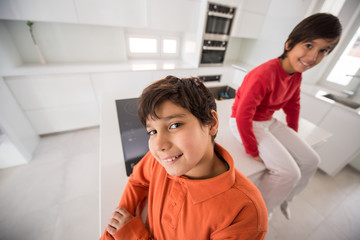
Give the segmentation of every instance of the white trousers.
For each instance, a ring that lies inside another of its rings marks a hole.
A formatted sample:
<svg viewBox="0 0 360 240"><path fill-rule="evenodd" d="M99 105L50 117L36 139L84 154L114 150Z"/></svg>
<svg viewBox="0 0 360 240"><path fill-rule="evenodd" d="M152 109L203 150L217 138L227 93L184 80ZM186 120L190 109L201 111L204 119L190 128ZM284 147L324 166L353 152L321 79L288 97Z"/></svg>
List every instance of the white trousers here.
<svg viewBox="0 0 360 240"><path fill-rule="evenodd" d="M266 205L269 214L284 201L291 201L293 197L305 189L310 179L315 173L320 162L320 157L296 132L285 124L274 118L268 121L253 121L253 129L258 145L259 155L265 163L266 171L258 186ZM242 142L240 137L235 118L230 118L229 122L231 131L238 141Z"/></svg>

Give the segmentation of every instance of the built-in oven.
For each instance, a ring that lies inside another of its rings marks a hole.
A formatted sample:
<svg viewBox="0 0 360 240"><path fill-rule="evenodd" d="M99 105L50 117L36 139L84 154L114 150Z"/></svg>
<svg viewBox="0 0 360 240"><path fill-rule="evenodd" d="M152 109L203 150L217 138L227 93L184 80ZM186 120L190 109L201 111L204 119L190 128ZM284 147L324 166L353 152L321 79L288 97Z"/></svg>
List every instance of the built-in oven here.
<svg viewBox="0 0 360 240"><path fill-rule="evenodd" d="M228 40L231 30L231 28L235 12L235 8L217 4L209 3L208 8L206 23L204 34L204 39L223 40Z"/></svg>
<svg viewBox="0 0 360 240"><path fill-rule="evenodd" d="M203 66L211 66L222 65L223 63L226 51L227 41L208 40L204 40L203 43L201 58L200 65Z"/></svg>
<svg viewBox="0 0 360 240"><path fill-rule="evenodd" d="M206 25L204 30L202 50L201 51L200 66L221 66L224 61L228 41L230 37L231 30L236 8L212 3L209 3L206 18Z"/></svg>

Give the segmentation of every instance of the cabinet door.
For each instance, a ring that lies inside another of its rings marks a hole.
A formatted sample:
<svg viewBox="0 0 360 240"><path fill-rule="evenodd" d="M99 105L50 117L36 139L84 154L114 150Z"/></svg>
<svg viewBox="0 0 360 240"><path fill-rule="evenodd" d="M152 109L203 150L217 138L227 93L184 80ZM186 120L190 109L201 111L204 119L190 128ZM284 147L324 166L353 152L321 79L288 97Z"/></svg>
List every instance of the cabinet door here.
<svg viewBox="0 0 360 240"><path fill-rule="evenodd" d="M329 138L327 142L319 146L316 150L321 157L321 161L320 168L327 173L333 176L337 174L340 170L354 158L358 152L360 148L360 116L356 114L356 113L338 106L333 106L324 119L320 122L319 127L329 131L333 136Z"/></svg>
<svg viewBox="0 0 360 240"><path fill-rule="evenodd" d="M46 134L71 130L95 126L99 125L99 112L98 107L96 103L90 103L88 104L83 104L64 106L51 108L31 110L25 112L33 126L38 134Z"/></svg>
<svg viewBox="0 0 360 240"><path fill-rule="evenodd" d="M238 8L236 11L236 15L234 20L234 24L233 24L231 36L236 37L247 38L251 38L255 39L259 37L260 34L265 21L265 17L268 11L271 1L272 0L244 0L242 4Z"/></svg>
<svg viewBox="0 0 360 240"><path fill-rule="evenodd" d="M131 27L146 27L146 0L137 0L133 1L121 0L74 0L79 18L80 23L94 24L105 25L122 26Z"/></svg>
<svg viewBox="0 0 360 240"><path fill-rule="evenodd" d="M257 13L248 12L244 11L240 11L236 13L236 16L234 20L234 24L232 28L231 36L235 37L246 38L250 38L254 39L258 38L261 32L265 20L265 16Z"/></svg>
<svg viewBox="0 0 360 240"><path fill-rule="evenodd" d="M58 75L41 75L17 77L7 77L6 82L21 106L25 110L30 110L48 108L69 105L87 103L96 103L96 100L91 82L88 74L60 74Z"/></svg>
<svg viewBox="0 0 360 240"><path fill-rule="evenodd" d="M144 88L149 85L152 79L152 75L151 71L139 71L137 72L123 72L101 73L97 73L91 74L91 76L94 87L98 100L101 106L102 95L106 93L119 93L119 99L128 98L134 98L139 96Z"/></svg>
<svg viewBox="0 0 360 240"><path fill-rule="evenodd" d="M333 105L329 103L319 99L313 96L309 96L309 95L305 93L301 93L301 109L300 111L301 117L315 124L317 126L320 122L325 116L332 106Z"/></svg>
<svg viewBox="0 0 360 240"><path fill-rule="evenodd" d="M171 31L192 32L196 31L198 27L199 17L202 14L199 14L200 10L200 3L195 1L187 0L148 0L148 16L149 22L148 27L152 29Z"/></svg>
<svg viewBox="0 0 360 240"><path fill-rule="evenodd" d="M76 13L73 0L50 1L46 0L29 0L25 1L21 0L0 0L0 19L25 20L40 21L57 22L61 22L76 23L78 19Z"/></svg>

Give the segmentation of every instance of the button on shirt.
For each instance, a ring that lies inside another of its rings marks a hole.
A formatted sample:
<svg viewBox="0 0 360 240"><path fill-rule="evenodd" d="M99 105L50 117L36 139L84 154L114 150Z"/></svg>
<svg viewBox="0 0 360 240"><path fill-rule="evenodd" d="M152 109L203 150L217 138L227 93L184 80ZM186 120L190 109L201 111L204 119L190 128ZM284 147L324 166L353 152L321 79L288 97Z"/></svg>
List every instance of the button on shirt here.
<svg viewBox="0 0 360 240"><path fill-rule="evenodd" d="M112 236L105 231L101 239L229 239L264 239L267 231L267 213L265 205L259 191L247 178L234 168L233 159L225 149L216 144L214 149L228 164L229 170L222 174L210 179L195 180L184 177L176 177L168 175L164 168L157 162L150 152L136 165L122 196L119 206L125 207L133 215L138 204L147 198L148 204L147 222L143 224L140 217L136 217L125 225Z"/></svg>

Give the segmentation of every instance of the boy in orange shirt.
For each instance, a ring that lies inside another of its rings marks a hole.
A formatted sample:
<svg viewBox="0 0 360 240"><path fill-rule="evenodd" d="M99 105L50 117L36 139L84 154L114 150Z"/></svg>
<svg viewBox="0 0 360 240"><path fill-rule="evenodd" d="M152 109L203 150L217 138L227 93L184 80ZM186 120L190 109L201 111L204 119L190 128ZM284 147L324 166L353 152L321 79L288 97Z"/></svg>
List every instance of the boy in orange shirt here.
<svg viewBox="0 0 360 240"><path fill-rule="evenodd" d="M135 167L122 196L121 200L101 239L256 239L264 239L267 231L267 211L260 193L256 187L243 175L235 169L233 160L229 153L214 141L218 128L218 118L215 100L211 93L198 78L188 78L180 79L169 75L164 79L158 81L145 88L138 102L138 114L140 120L146 128L149 135L149 151ZM147 221L143 223L140 216L136 216L137 208L147 200L148 204Z"/></svg>

